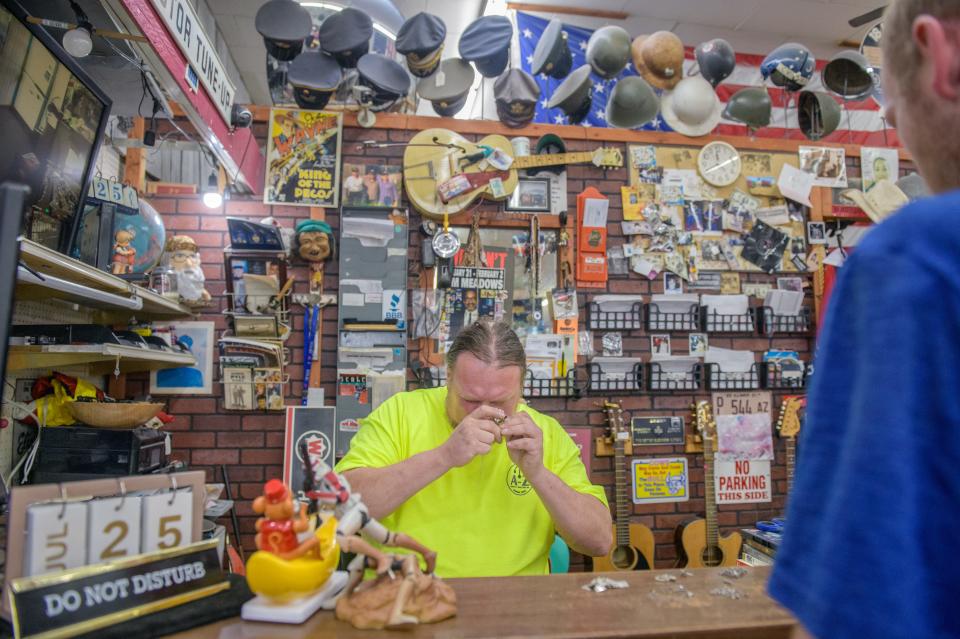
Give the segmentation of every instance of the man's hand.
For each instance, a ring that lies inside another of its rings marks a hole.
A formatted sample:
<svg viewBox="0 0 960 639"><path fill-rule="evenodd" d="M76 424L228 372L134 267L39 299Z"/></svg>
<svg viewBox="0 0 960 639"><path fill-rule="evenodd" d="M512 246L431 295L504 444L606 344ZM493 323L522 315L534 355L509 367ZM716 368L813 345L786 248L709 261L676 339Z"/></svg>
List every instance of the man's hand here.
<svg viewBox="0 0 960 639"><path fill-rule="evenodd" d="M468 463L476 456L488 453L494 443L501 441L501 428L495 420L501 420L505 416L502 410L482 404L460 422L446 442L441 447L443 458L450 467L459 467Z"/></svg>
<svg viewBox="0 0 960 639"><path fill-rule="evenodd" d="M507 447L511 460L515 462L529 481L544 469L543 460L543 439L542 432L527 413L517 412L502 423L501 431L507 442Z"/></svg>

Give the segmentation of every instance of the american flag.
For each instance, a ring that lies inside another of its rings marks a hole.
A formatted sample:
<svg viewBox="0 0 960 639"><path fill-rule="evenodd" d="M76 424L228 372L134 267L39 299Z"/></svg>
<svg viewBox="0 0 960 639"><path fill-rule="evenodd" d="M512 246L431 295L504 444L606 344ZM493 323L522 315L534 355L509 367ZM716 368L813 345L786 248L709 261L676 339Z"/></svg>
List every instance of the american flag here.
<svg viewBox="0 0 960 639"><path fill-rule="evenodd" d="M733 74L717 87L717 95L723 104L740 89L749 86L766 86L773 105L771 125L755 132L757 137L802 140L806 139L799 129L796 110L797 96L763 81L759 67L765 55L745 54L737 53L737 64ZM861 101L844 103L840 126L835 132L820 141L833 143L883 146L900 145L895 130L885 125L879 104L871 97ZM535 48L548 23L545 19L518 10L515 15L521 67L530 73ZM618 78L606 80L592 73L593 101L589 114L580 125L591 127L606 127L605 110L608 98ZM562 81L541 74L536 79L542 90L533 122L552 124L570 124L561 109L547 109L549 98ZM586 63L586 49L592 30L566 24L563 28L568 37L567 42L573 57L573 70ZM734 121L723 119L713 133L717 135L749 135L747 127ZM820 79L820 72L827 61L818 60L816 73L807 88L816 91L825 91ZM697 72L693 46L687 46L684 75ZM643 130L672 131L665 121L659 116L639 129ZM632 63L628 62L626 69L618 76L637 75Z"/></svg>

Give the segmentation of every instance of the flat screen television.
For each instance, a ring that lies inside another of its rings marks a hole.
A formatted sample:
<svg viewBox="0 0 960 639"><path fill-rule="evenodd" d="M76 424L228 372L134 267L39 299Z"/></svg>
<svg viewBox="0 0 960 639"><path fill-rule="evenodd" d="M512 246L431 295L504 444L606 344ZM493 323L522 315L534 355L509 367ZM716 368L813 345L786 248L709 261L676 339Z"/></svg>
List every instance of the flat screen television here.
<svg viewBox="0 0 960 639"><path fill-rule="evenodd" d="M31 189L24 206L24 236L65 254L71 245L112 101L95 84L56 40L40 27L26 22L27 14L17 1L0 0L0 182L10 181L27 185Z"/></svg>

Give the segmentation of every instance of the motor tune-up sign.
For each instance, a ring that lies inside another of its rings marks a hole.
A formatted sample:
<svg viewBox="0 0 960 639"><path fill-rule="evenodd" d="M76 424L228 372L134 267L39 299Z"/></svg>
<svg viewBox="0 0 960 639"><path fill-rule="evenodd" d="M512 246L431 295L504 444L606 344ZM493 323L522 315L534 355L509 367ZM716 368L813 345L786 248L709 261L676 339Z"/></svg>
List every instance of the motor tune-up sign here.
<svg viewBox="0 0 960 639"><path fill-rule="evenodd" d="M715 460L715 472L716 500L719 505L730 504L770 502L772 498L771 492L770 461L764 460L753 460L725 461Z"/></svg>

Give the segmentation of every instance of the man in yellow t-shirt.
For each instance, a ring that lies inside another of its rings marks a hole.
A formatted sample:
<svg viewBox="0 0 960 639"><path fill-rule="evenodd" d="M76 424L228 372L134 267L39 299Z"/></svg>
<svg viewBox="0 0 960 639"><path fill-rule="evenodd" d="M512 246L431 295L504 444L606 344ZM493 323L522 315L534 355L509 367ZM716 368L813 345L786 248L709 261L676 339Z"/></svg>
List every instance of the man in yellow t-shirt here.
<svg viewBox="0 0 960 639"><path fill-rule="evenodd" d="M519 340L508 324L481 321L460 331L447 354L448 387L401 393L389 399L365 419L337 469L361 495L371 515L393 530L403 531L437 552L437 573L443 577L472 577L547 573L549 551L556 530L574 550L593 557L608 554L612 543L611 517L603 489L589 482L576 445L556 420L521 403L525 354Z"/></svg>

